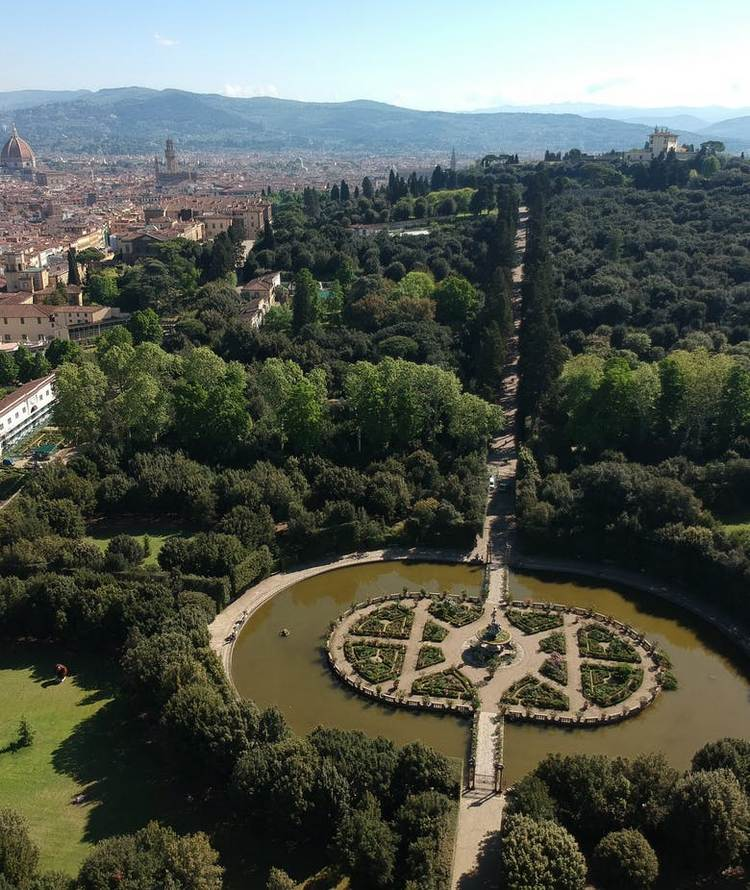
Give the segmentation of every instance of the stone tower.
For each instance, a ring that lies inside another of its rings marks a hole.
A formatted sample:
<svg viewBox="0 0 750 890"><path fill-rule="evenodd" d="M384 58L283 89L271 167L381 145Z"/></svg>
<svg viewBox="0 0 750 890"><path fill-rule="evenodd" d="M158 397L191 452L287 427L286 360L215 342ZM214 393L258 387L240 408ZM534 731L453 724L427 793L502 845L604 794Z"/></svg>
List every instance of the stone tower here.
<svg viewBox="0 0 750 890"><path fill-rule="evenodd" d="M172 174L176 173L176 154L174 148L174 144L172 138L167 138L166 142L165 155L166 171L168 174Z"/></svg>

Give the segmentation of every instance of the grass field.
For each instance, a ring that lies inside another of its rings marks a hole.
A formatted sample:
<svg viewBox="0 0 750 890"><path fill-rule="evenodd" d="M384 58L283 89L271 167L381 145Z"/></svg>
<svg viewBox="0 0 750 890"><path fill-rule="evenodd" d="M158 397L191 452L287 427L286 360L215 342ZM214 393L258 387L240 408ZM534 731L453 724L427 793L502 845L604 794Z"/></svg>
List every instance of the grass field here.
<svg viewBox="0 0 750 890"><path fill-rule="evenodd" d="M59 869L74 875L93 843L110 835L136 830L152 818L159 818L184 831L192 827L184 821L191 818L183 796L161 776L150 751L149 741L114 696L111 665L97 658L70 653L59 647L27 644L4 644L0 660L0 803L21 812L30 823L32 836L40 848L42 869ZM20 718L25 716L36 736L31 747L14 751L7 748L14 739ZM61 685L52 680L54 666L59 660L69 666L73 676ZM88 802L74 806L72 798L85 791Z"/></svg>
<svg viewBox="0 0 750 890"><path fill-rule="evenodd" d="M166 524L135 517L124 517L120 520L101 520L90 524L88 530L88 539L94 542L104 552L111 538L119 534L128 534L142 542L147 535L150 540L150 552L143 562L144 566L158 566L158 556L165 541L171 537L180 536L188 536L194 533L195 529L190 528L176 524Z"/></svg>

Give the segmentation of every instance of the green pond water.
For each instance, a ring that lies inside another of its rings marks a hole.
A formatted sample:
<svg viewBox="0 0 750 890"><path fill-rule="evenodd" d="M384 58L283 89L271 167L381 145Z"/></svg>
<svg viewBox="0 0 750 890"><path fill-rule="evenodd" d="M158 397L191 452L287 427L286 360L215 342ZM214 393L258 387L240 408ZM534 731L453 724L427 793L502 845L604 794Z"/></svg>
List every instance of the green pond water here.
<svg viewBox="0 0 750 890"><path fill-rule="evenodd" d="M404 588L478 594L482 570L460 565L414 564L391 562L340 569L302 581L275 596L253 614L234 645L232 677L241 694L263 706L277 704L295 730L303 733L320 724L386 736L399 744L418 739L457 759L466 756L470 723L452 716L393 709L360 697L335 679L329 670L322 648L331 623L352 603L378 594L400 592ZM641 715L613 726L589 730L566 730L519 724L505 725L505 775L511 783L529 771L549 752L593 752L631 756L639 752L663 750L678 769L687 767L693 753L707 741L725 736L750 737L750 666L718 633L686 613L644 593L598 586L596 582L511 574L510 585L512 596L593 608L635 626L659 643L670 656L681 688L663 695ZM279 637L280 628L289 628L289 637Z"/></svg>

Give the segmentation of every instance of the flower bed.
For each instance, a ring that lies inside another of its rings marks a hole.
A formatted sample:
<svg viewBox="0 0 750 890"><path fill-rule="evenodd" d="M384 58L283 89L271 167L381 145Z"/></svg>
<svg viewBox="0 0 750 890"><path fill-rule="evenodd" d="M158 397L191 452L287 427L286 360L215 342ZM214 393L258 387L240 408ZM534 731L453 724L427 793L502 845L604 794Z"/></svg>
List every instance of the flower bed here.
<svg viewBox="0 0 750 890"><path fill-rule="evenodd" d="M562 655L566 655L566 639L563 633L559 632L555 632L544 638L539 641L539 651L550 654L555 653Z"/></svg>
<svg viewBox="0 0 750 890"><path fill-rule="evenodd" d="M432 621L428 620L425 624L423 629L422 638L422 642L429 642L440 643L446 638L449 632L448 629Z"/></svg>
<svg viewBox="0 0 750 890"><path fill-rule="evenodd" d="M461 627L475 621L482 615L483 607L474 600L458 601L447 598L433 600L429 608L429 613L435 617L448 623L455 627Z"/></svg>
<svg viewBox="0 0 750 890"><path fill-rule="evenodd" d="M587 700L602 707L607 707L622 702L639 689L643 681L643 670L625 665L606 665L591 663L582 663L581 668L581 677L583 694Z"/></svg>
<svg viewBox="0 0 750 890"><path fill-rule="evenodd" d="M392 603L376 609L358 620L351 630L352 634L362 636L374 636L398 639L409 639L414 618L414 610L399 603Z"/></svg>
<svg viewBox="0 0 750 890"><path fill-rule="evenodd" d="M521 630L524 634L529 635L563 626L563 619L562 615L555 612L532 610L528 610L508 609L506 616L510 623Z"/></svg>
<svg viewBox="0 0 750 890"><path fill-rule="evenodd" d="M566 686L568 681L567 663L560 657L552 657L545 659L539 670L540 674L562 686Z"/></svg>
<svg viewBox="0 0 750 890"><path fill-rule="evenodd" d="M506 704L519 704L526 707L555 710L569 710L569 699L565 694L534 676L530 674L517 681L508 688L502 696L501 703Z"/></svg>
<svg viewBox="0 0 750 890"><path fill-rule="evenodd" d="M399 678L402 669L405 651L405 647L401 645L385 643L374 641L346 641L344 645L344 655L358 675L368 682L374 684Z"/></svg>
<svg viewBox="0 0 750 890"><path fill-rule="evenodd" d="M454 668L415 679L412 685L412 694L432 697L455 698L470 700L474 697L474 687L470 680Z"/></svg>
<svg viewBox="0 0 750 890"><path fill-rule="evenodd" d="M418 670L438 664L446 660L442 650L438 646L424 645L419 650L416 668Z"/></svg>
<svg viewBox="0 0 750 890"><path fill-rule="evenodd" d="M599 624L592 624L579 628L577 634L579 650L581 657L601 659L631 663L638 663L642 660L635 648L618 634Z"/></svg>

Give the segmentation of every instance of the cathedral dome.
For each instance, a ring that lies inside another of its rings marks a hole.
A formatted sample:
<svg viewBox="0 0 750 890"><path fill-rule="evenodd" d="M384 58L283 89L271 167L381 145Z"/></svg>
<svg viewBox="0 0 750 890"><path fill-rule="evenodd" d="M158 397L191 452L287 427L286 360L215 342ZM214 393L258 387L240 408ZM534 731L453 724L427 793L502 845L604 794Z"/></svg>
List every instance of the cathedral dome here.
<svg viewBox="0 0 750 890"><path fill-rule="evenodd" d="M5 144L0 152L0 166L15 169L19 169L34 167L36 163L33 151L28 143L18 135L15 125L14 124L11 136Z"/></svg>

